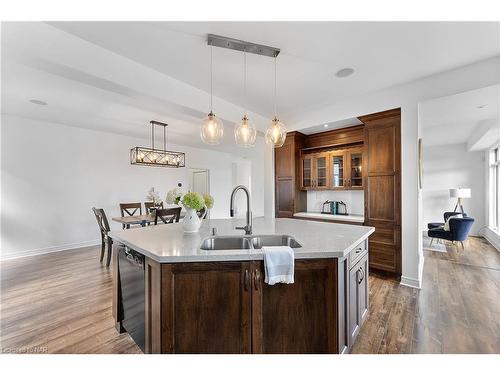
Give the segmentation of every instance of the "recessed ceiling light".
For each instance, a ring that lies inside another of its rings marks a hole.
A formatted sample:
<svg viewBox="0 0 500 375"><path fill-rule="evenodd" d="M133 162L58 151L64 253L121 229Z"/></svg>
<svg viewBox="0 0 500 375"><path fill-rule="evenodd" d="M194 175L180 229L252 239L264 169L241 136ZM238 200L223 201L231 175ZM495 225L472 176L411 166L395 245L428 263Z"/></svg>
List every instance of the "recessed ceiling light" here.
<svg viewBox="0 0 500 375"><path fill-rule="evenodd" d="M353 74L354 73L354 69L352 68L343 68L336 72L336 76L340 78L344 78L349 76Z"/></svg>
<svg viewBox="0 0 500 375"><path fill-rule="evenodd" d="M34 104L41 105L46 105L49 103L39 100L35 99L32 99L28 101L32 103Z"/></svg>
<svg viewBox="0 0 500 375"><path fill-rule="evenodd" d="M328 124L327 124L322 125L326 128L330 125Z"/></svg>
<svg viewBox="0 0 500 375"><path fill-rule="evenodd" d="M482 109L488 106L485 104L483 105L479 105L475 108L480 109Z"/></svg>

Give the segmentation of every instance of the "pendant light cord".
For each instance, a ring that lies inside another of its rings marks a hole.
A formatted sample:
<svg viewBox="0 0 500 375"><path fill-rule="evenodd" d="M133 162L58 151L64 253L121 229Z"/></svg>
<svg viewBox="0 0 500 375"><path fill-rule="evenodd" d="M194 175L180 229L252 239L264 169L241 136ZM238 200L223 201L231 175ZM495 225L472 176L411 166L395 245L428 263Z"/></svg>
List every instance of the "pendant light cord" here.
<svg viewBox="0 0 500 375"><path fill-rule="evenodd" d="M211 43L210 48L210 113L212 113L213 105L213 47Z"/></svg>
<svg viewBox="0 0 500 375"><path fill-rule="evenodd" d="M275 55L274 74L274 109L275 119L277 116L277 58Z"/></svg>
<svg viewBox="0 0 500 375"><path fill-rule="evenodd" d="M166 126L162 127L164 128L164 133L163 131L164 135L163 133L164 137L163 137L164 139L164 143L163 141L164 145L164 151L166 151Z"/></svg>
<svg viewBox="0 0 500 375"><path fill-rule="evenodd" d="M244 56L244 114L246 118L247 112L247 108L246 110L247 105L246 80L246 50L245 48L243 52Z"/></svg>
<svg viewBox="0 0 500 375"><path fill-rule="evenodd" d="M152 132L152 147L153 151L155 147L154 140L154 126L153 122L151 122Z"/></svg>

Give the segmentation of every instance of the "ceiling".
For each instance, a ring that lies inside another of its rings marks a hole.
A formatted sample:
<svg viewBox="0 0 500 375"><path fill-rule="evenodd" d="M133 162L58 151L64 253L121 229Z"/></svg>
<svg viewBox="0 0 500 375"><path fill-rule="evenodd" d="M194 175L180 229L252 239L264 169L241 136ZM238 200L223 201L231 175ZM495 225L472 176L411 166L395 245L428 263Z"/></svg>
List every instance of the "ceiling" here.
<svg viewBox="0 0 500 375"><path fill-rule="evenodd" d="M294 115L308 113L339 100L382 89L494 56L499 54L499 23L338 22L50 22L2 23L2 112L82 127L144 137L148 136L146 125L151 119L170 122L169 132L172 142L204 147L198 137L199 125L208 111L210 86L209 67L210 48L206 45L206 33L212 33L277 47L282 50L278 58L278 115L285 124L293 124ZM240 152L234 145L231 126L241 118L245 107L259 130L264 131L273 113L273 59L249 54L247 58L248 91L245 99L243 91L243 56L232 50L214 48L214 112L225 121L225 143L217 149L233 152ZM346 78L337 78L334 73L345 67L353 67L356 73ZM47 106L33 105L30 98L48 102ZM318 128L324 124L310 124Z"/></svg>
<svg viewBox="0 0 500 375"><path fill-rule="evenodd" d="M472 139L479 130L486 127L483 125L494 124L498 127L498 134L500 137L500 125L498 121L500 118L500 85L494 85L488 87L439 98L424 102L419 105L419 118L422 128L422 138L426 146L438 146L452 144L466 143Z"/></svg>

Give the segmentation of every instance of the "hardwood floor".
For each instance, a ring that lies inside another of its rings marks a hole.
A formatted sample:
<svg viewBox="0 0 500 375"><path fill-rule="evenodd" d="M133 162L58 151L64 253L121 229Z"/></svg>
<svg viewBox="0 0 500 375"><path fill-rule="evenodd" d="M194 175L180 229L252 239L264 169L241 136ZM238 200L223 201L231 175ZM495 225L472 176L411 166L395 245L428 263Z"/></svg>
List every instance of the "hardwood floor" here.
<svg viewBox="0 0 500 375"><path fill-rule="evenodd" d="M370 274L370 313L353 348L352 353L500 353L500 254L483 239L470 238L464 251L454 246L447 246L448 253L425 251L424 278L422 291L405 287L387 277ZM88 248L2 262L0 266L1 274L1 312L0 352L97 353L142 353L127 334L118 334L114 327L111 315L111 271L98 262L99 247Z"/></svg>
<svg viewBox="0 0 500 375"><path fill-rule="evenodd" d="M406 287L388 278L372 273L370 277L370 313L352 350L353 353L500 353L500 254L484 239L471 237L466 243L465 251L457 246L447 245L447 253L425 251L424 275L422 289L418 290Z"/></svg>

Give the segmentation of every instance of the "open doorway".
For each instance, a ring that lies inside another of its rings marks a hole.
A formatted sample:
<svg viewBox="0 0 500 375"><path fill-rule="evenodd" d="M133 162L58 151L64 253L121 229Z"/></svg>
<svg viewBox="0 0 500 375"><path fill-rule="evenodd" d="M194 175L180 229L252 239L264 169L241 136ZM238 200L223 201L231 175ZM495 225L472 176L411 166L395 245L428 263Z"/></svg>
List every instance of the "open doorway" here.
<svg viewBox="0 0 500 375"><path fill-rule="evenodd" d="M422 135L423 180L422 193L422 204L423 220L422 225L424 256L432 255L436 252L446 253L438 256L463 256L464 250L469 253L479 246L479 238L483 236L483 231L488 225L488 192L486 188L488 175L487 156L490 148L500 141L500 130L498 102L499 84L440 98L420 103L419 112Z"/></svg>

